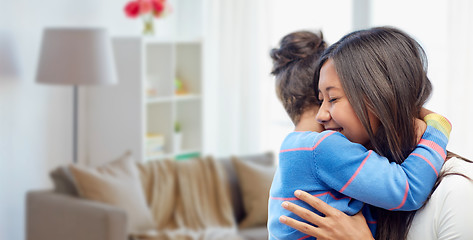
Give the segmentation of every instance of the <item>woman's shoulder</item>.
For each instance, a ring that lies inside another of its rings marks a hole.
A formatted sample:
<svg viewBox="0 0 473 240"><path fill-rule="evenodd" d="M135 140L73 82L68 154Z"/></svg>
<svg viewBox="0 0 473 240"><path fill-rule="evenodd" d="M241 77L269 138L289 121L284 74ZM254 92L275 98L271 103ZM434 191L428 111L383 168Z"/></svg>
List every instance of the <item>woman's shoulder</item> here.
<svg viewBox="0 0 473 240"><path fill-rule="evenodd" d="M458 236L454 239L473 239L473 229L469 225L473 220L473 205L470 203L473 202L473 163L468 162L458 158L450 158L444 165L442 171L449 174L442 179L437 187L424 207L417 211L412 223L408 236L408 240L413 239L449 239L449 236Z"/></svg>
<svg viewBox="0 0 473 240"><path fill-rule="evenodd" d="M447 177L452 177L459 176L458 174L461 174L466 176L472 179L473 181L473 162L470 162L456 157L452 157L446 161L441 171L446 173L450 175L446 176ZM465 178L461 176L460 176L460 177Z"/></svg>
<svg viewBox="0 0 473 240"><path fill-rule="evenodd" d="M436 195L444 200L447 198L468 197L469 201L473 201L473 162L470 162L454 157L446 161L441 171L442 173L446 174L440 182L437 188L432 195Z"/></svg>
<svg viewBox="0 0 473 240"><path fill-rule="evenodd" d="M443 205L446 204L452 206L451 204L455 202L461 203L465 201L473 202L473 163L454 157L446 161L441 171L445 174L441 180L437 187L432 194L430 199L427 203L425 207L428 208L432 203L435 205L439 204Z"/></svg>

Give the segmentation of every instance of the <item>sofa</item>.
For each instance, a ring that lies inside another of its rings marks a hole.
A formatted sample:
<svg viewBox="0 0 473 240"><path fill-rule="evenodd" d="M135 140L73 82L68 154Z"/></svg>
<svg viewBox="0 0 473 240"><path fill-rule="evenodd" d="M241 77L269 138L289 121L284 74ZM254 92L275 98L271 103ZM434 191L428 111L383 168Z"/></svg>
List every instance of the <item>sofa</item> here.
<svg viewBox="0 0 473 240"><path fill-rule="evenodd" d="M26 200L26 230L27 240L111 240L144 239L148 238L130 234L130 212L121 207L95 200L88 199L81 194L74 175L71 171L71 167L61 166L51 171L50 175L54 184L54 189L42 190L34 190L27 193ZM275 161L272 153L258 154L215 159L218 168L222 168L227 182L223 185L228 192L229 200L231 204L231 212L235 225L236 239L249 240L258 240L269 239L266 227L267 209L267 200L271 183L275 168ZM230 239L226 237L215 237L209 238L201 236L197 238L166 237L161 239ZM179 161L181 165L187 165L197 160L186 160L187 163ZM154 212L159 215L164 209L157 208ZM147 186L143 185L143 188L154 188L153 183ZM144 183L143 174L141 170L141 183ZM139 167L143 168L144 164L138 163ZM149 197L145 197L149 203ZM192 172L193 167L189 167ZM149 238L154 240L159 238Z"/></svg>

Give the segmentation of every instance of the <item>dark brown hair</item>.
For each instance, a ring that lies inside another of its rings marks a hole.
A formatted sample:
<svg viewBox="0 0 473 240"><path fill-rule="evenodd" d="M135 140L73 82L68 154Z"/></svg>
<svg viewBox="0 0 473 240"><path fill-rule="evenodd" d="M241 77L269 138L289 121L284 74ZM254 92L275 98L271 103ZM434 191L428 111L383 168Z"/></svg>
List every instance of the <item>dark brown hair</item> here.
<svg viewBox="0 0 473 240"><path fill-rule="evenodd" d="M378 27L350 33L328 48L321 57L314 75L314 81L318 86L318 80L321 67L328 59L332 59L346 95L354 110L370 137L371 148L381 155L400 165L416 146L416 140L414 119L419 116L420 110L431 94L432 86L426 74L427 66L425 52L417 42L405 33L397 29L389 27ZM405 239L411 222L415 212L397 212L380 209L376 209L378 217L376 240L389 239ZM380 124L375 134L372 130L368 116L368 112L372 112L379 120Z"/></svg>
<svg viewBox="0 0 473 240"><path fill-rule="evenodd" d="M314 90L316 86L314 86L313 77L317 60L325 49L327 45L323 39L322 33L315 33L307 31L296 31L285 36L281 39L279 48L275 48L270 51L270 55L273 61L273 68L271 73L276 77L276 92L278 97L294 124L297 125L300 120L301 114L308 108L318 105L317 95Z"/></svg>

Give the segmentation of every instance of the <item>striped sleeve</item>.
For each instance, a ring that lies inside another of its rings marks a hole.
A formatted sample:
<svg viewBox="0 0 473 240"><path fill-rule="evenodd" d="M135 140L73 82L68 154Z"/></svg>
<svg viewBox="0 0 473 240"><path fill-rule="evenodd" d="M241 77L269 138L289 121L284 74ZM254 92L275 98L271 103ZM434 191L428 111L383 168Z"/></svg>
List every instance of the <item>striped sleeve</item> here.
<svg viewBox="0 0 473 240"><path fill-rule="evenodd" d="M432 113L425 116L424 119L428 126L432 126L443 134L444 134L447 139L448 139L452 129L451 123L446 118L439 114L435 113Z"/></svg>
<svg viewBox="0 0 473 240"><path fill-rule="evenodd" d="M313 164L314 175L330 187L350 197L375 206L390 210L415 210L421 207L429 195L445 159L447 142L451 127L447 120L439 115L434 116L430 113L427 117L427 128L418 145L402 164L390 163L388 159L358 144L351 142L338 132L323 139L313 151L316 160Z"/></svg>

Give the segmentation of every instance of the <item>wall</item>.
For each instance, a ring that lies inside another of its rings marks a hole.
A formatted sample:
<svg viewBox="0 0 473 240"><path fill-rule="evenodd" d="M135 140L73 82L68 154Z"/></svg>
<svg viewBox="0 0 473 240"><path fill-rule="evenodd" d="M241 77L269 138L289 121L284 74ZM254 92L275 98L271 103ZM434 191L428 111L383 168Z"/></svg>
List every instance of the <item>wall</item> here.
<svg viewBox="0 0 473 240"><path fill-rule="evenodd" d="M72 130L72 88L36 84L34 80L41 36L43 27L50 26L103 26L109 28L112 34L127 34L140 33L140 22L136 20L129 20L124 17L122 9L126 1L102 0L98 1L92 0L75 1L71 0L45 0L41 1L29 0L0 0L0 65L0 134L0 240L20 240L25 238L24 230L25 214L24 208L26 191L32 189L44 189L52 186L47 174L49 170L57 166L71 162ZM7 69L3 68L7 62L11 66Z"/></svg>

